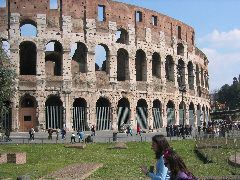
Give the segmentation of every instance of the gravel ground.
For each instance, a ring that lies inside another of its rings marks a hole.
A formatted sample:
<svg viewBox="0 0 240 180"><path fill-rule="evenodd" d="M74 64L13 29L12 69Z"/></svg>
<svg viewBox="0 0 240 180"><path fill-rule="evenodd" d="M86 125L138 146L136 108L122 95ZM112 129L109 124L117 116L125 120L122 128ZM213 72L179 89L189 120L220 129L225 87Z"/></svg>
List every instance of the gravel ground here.
<svg viewBox="0 0 240 180"><path fill-rule="evenodd" d="M86 178L92 174L95 171L103 166L103 164L98 164L88 163L86 164L74 164L67 166L64 168L49 174L50 175L45 176L41 178L40 179L40 180L49 179L54 179L75 180L73 179L81 180Z"/></svg>

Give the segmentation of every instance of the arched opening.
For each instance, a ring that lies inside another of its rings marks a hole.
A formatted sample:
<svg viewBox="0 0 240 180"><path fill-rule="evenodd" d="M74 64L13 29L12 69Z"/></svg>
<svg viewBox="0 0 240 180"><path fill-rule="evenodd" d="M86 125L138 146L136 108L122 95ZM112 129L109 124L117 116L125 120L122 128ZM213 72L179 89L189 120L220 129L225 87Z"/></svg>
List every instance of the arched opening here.
<svg viewBox="0 0 240 180"><path fill-rule="evenodd" d="M189 124L190 126L194 126L195 122L194 118L195 114L194 105L192 101L189 106Z"/></svg>
<svg viewBox="0 0 240 180"><path fill-rule="evenodd" d="M179 87L181 87L185 86L185 65L183 60L181 59L179 59L178 62L177 69L178 83Z"/></svg>
<svg viewBox="0 0 240 180"><path fill-rule="evenodd" d="M74 44L73 44L71 48L72 59L71 63L71 67L72 75L74 76L76 74L82 73L86 73L87 71L87 54L88 50L85 44L81 43L82 42L78 42Z"/></svg>
<svg viewBox="0 0 240 180"><path fill-rule="evenodd" d="M135 63L136 77L136 81L147 81L147 68L146 55L144 51L140 49L141 50L137 50L135 59Z"/></svg>
<svg viewBox="0 0 240 180"><path fill-rule="evenodd" d="M96 105L96 111L97 121L96 130L110 130L111 128L111 105L108 99L104 98L103 99L102 97L98 99Z"/></svg>
<svg viewBox="0 0 240 180"><path fill-rule="evenodd" d="M202 117L203 127L205 127L206 129L207 125L206 122L207 124L206 119L206 114L205 107L203 104L202 109Z"/></svg>
<svg viewBox="0 0 240 180"><path fill-rule="evenodd" d="M123 81L131 79L129 77L129 59L128 52L124 49L119 49L117 53L117 80L119 81Z"/></svg>
<svg viewBox="0 0 240 180"><path fill-rule="evenodd" d="M20 75L36 75L36 69L37 53L36 46L33 42L27 41L23 42L22 42L19 47L20 51L19 53L20 57Z"/></svg>
<svg viewBox="0 0 240 180"><path fill-rule="evenodd" d="M11 131L12 129L12 113L11 102L9 101L3 102L4 104L3 103L4 110L2 109L0 116L0 127L5 130L8 129Z"/></svg>
<svg viewBox="0 0 240 180"><path fill-rule="evenodd" d="M129 99L123 98L119 100L118 103L118 122L117 120L118 124L118 129L119 131L124 127L122 126L129 125L130 125L130 104L128 100Z"/></svg>
<svg viewBox="0 0 240 180"><path fill-rule="evenodd" d="M196 114L197 118L197 126L201 126L202 124L202 118L201 107L199 103L197 106L197 110Z"/></svg>
<svg viewBox="0 0 240 180"><path fill-rule="evenodd" d="M152 116L153 114L153 129L158 129L162 127L162 113L161 113L162 111L161 102L157 99L153 101Z"/></svg>
<svg viewBox="0 0 240 180"><path fill-rule="evenodd" d="M182 43L178 43L177 46L177 55L184 56L184 47Z"/></svg>
<svg viewBox="0 0 240 180"><path fill-rule="evenodd" d="M121 28L116 32L116 40L117 38L116 43L127 44L129 43L129 37L128 33L125 29Z"/></svg>
<svg viewBox="0 0 240 180"><path fill-rule="evenodd" d="M154 52L152 56L152 75L156 77L157 78L161 78L161 62L160 55L158 53Z"/></svg>
<svg viewBox="0 0 240 180"><path fill-rule="evenodd" d="M138 100L136 109L137 115L137 123L140 127L142 129L147 129L148 125L148 121L147 120L148 116L147 109L148 111L148 106L146 101L145 99L141 99L139 100Z"/></svg>
<svg viewBox="0 0 240 180"><path fill-rule="evenodd" d="M46 45L45 56L45 71L47 76L61 76L62 74L62 67L63 53L63 49L61 43L57 41L51 41Z"/></svg>
<svg viewBox="0 0 240 180"><path fill-rule="evenodd" d="M59 129L65 128L64 119L64 111L63 104L61 100L58 96L52 95L54 96L50 96L46 101L45 104L46 128L47 129L51 129L49 128L55 129Z"/></svg>
<svg viewBox="0 0 240 180"><path fill-rule="evenodd" d="M174 62L172 56L168 55L166 58L165 66L166 78L169 82L170 81L174 82Z"/></svg>
<svg viewBox="0 0 240 180"><path fill-rule="evenodd" d="M89 130L87 122L87 103L85 99L81 98L77 98L73 103L73 117L72 115L73 119L73 129L76 131L80 131L78 130L84 131Z"/></svg>
<svg viewBox="0 0 240 180"><path fill-rule="evenodd" d="M174 125L175 123L175 108L174 103L170 100L169 102L168 100L167 107L167 125Z"/></svg>
<svg viewBox="0 0 240 180"><path fill-rule="evenodd" d="M10 45L8 41L4 39L2 39L2 48L5 53L9 58L10 55Z"/></svg>
<svg viewBox="0 0 240 180"><path fill-rule="evenodd" d="M178 38L178 39L182 39L181 34L182 34L181 27L182 26L177 26Z"/></svg>
<svg viewBox="0 0 240 180"><path fill-rule="evenodd" d="M187 66L188 70L188 81L189 89L194 90L194 78L193 67L193 63L190 61Z"/></svg>
<svg viewBox="0 0 240 180"><path fill-rule="evenodd" d="M28 94L26 94L26 95L20 98L20 103L19 101L20 106L19 113L19 121L20 125L19 126L19 130L22 131L26 132L30 130L32 127L37 130L36 127L37 126L39 125L36 116L36 110L37 104L36 99Z"/></svg>
<svg viewBox="0 0 240 180"><path fill-rule="evenodd" d="M179 125L184 125L182 124L186 125L186 106L184 102L181 102L179 105Z"/></svg>
<svg viewBox="0 0 240 180"><path fill-rule="evenodd" d="M96 54L95 55L95 71L105 71L108 75L109 73L109 50L107 46L108 45L100 44L96 46L95 50Z"/></svg>
<svg viewBox="0 0 240 180"><path fill-rule="evenodd" d="M200 84L200 80L199 75L200 73L198 65L196 65L196 83L198 87Z"/></svg>
<svg viewBox="0 0 240 180"><path fill-rule="evenodd" d="M37 23L34 21L30 19L24 19L26 20L22 20L20 24L20 36L31 37L37 37Z"/></svg>

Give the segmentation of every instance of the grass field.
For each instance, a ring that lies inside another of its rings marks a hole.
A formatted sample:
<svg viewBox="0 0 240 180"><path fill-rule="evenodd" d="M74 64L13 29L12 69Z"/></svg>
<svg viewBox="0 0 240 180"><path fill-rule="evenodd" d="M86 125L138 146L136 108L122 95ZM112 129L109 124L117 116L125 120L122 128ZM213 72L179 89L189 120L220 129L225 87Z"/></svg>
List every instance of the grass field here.
<svg viewBox="0 0 240 180"><path fill-rule="evenodd" d="M150 166L151 164L155 164L154 155L151 149L150 143L146 142L127 142L128 149L121 150L113 149L107 149L112 145L107 143L101 143L87 144L86 148L82 150L71 148L65 148L63 144L39 144L17 145L0 145L0 152L27 152L27 163L22 165L8 164L4 164L0 165L0 179L9 178L15 179L21 175L29 175L34 179L40 177L69 164L76 163L92 162L105 164L103 167L90 176L90 178L104 179L108 179L120 177L125 177L129 179L145 177L140 171L139 166L143 164ZM182 156L190 170L197 176L224 176L233 174L234 168L230 168L225 159L223 158L216 163L211 163L205 164L198 158L194 152L195 142L192 140L186 140L182 141L172 141L170 142L174 149Z"/></svg>

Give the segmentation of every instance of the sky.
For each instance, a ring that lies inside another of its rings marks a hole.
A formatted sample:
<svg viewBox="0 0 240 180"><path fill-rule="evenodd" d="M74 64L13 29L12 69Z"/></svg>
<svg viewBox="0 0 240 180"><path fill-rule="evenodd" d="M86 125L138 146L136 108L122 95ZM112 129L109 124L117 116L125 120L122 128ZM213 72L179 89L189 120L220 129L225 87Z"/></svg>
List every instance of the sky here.
<svg viewBox="0 0 240 180"><path fill-rule="evenodd" d="M210 92L220 89L225 84L231 85L233 81L233 77L238 77L240 73L240 0L114 0L117 1L135 5L156 11L181 21L189 25L195 29L196 46L200 49L207 55L209 62L209 78Z"/></svg>

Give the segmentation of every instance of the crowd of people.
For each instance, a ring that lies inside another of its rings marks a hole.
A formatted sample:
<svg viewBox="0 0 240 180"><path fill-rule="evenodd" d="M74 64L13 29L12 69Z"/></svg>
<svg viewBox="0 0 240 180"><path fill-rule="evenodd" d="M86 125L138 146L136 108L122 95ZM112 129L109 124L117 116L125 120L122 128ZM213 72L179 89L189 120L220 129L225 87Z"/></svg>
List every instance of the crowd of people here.
<svg viewBox="0 0 240 180"><path fill-rule="evenodd" d="M178 125L167 125L166 127L167 137L170 137L177 136L177 137L185 135L187 136L191 136L192 135L192 131L193 131L192 125L187 125L183 126L182 124Z"/></svg>

